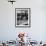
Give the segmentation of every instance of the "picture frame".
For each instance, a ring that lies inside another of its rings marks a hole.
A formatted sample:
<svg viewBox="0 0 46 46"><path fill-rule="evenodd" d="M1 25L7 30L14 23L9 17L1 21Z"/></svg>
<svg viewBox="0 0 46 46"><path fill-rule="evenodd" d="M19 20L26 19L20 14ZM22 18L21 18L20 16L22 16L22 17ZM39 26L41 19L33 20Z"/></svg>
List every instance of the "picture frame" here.
<svg viewBox="0 0 46 46"><path fill-rule="evenodd" d="M31 27L31 15L30 12L31 14L31 9L29 8L15 8L15 27Z"/></svg>

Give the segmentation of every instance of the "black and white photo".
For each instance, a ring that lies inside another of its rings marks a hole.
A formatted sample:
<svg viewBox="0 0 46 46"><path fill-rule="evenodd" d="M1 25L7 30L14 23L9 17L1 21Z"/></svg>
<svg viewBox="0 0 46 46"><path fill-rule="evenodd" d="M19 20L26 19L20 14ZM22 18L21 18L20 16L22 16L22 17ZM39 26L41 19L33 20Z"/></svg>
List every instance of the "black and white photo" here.
<svg viewBox="0 0 46 46"><path fill-rule="evenodd" d="M29 27L30 25L30 8L16 8L15 11L16 11L15 16L16 20L15 18L16 21L14 22L16 23L15 26L20 27Z"/></svg>

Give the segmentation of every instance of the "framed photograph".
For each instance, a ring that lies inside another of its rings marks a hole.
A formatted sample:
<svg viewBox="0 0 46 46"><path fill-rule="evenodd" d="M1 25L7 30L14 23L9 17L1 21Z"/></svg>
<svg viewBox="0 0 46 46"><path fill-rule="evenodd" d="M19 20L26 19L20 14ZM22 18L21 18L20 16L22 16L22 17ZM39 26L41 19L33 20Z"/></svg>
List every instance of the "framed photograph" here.
<svg viewBox="0 0 46 46"><path fill-rule="evenodd" d="M31 11L30 13L30 8L15 8L15 26L18 27L30 27L31 25L30 26L31 19L30 21L31 15L30 16Z"/></svg>

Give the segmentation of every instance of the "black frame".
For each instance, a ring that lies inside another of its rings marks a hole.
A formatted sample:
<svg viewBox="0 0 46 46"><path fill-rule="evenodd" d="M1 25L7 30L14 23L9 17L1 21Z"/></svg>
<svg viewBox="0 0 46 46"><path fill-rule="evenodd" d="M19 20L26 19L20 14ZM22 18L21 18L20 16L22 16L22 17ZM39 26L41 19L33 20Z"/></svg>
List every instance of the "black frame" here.
<svg viewBox="0 0 46 46"><path fill-rule="evenodd" d="M26 27L24 28L28 27L31 27L31 9L29 8L15 8L15 23L15 27ZM16 19L17 15L17 10L18 10L22 9L20 10L26 9L30 11L28 11L29 13L28 14L29 18L28 16L29 22L29 23L27 26L23 25L25 26L19 26L16 24L17 22L17 17Z"/></svg>

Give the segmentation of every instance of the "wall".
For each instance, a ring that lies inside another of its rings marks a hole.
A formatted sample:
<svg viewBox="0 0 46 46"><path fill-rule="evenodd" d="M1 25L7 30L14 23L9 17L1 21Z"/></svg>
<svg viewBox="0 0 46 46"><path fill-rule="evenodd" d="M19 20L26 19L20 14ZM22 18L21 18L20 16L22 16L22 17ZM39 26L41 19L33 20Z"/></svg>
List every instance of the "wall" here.
<svg viewBox="0 0 46 46"><path fill-rule="evenodd" d="M45 22L46 18L46 5L45 7L46 3L45 4L46 1L44 0L17 0L16 3L13 4L13 5L9 2L6 0L0 0L0 41L5 40L5 41L8 40L12 40L10 39L15 40L19 32L23 32L23 30L26 34L27 33L31 35L31 39L39 41L42 40L44 40L42 41L46 40L46 35L45 37L46 33L46 20ZM31 8L31 27L29 28L16 28L15 25L15 8Z"/></svg>

